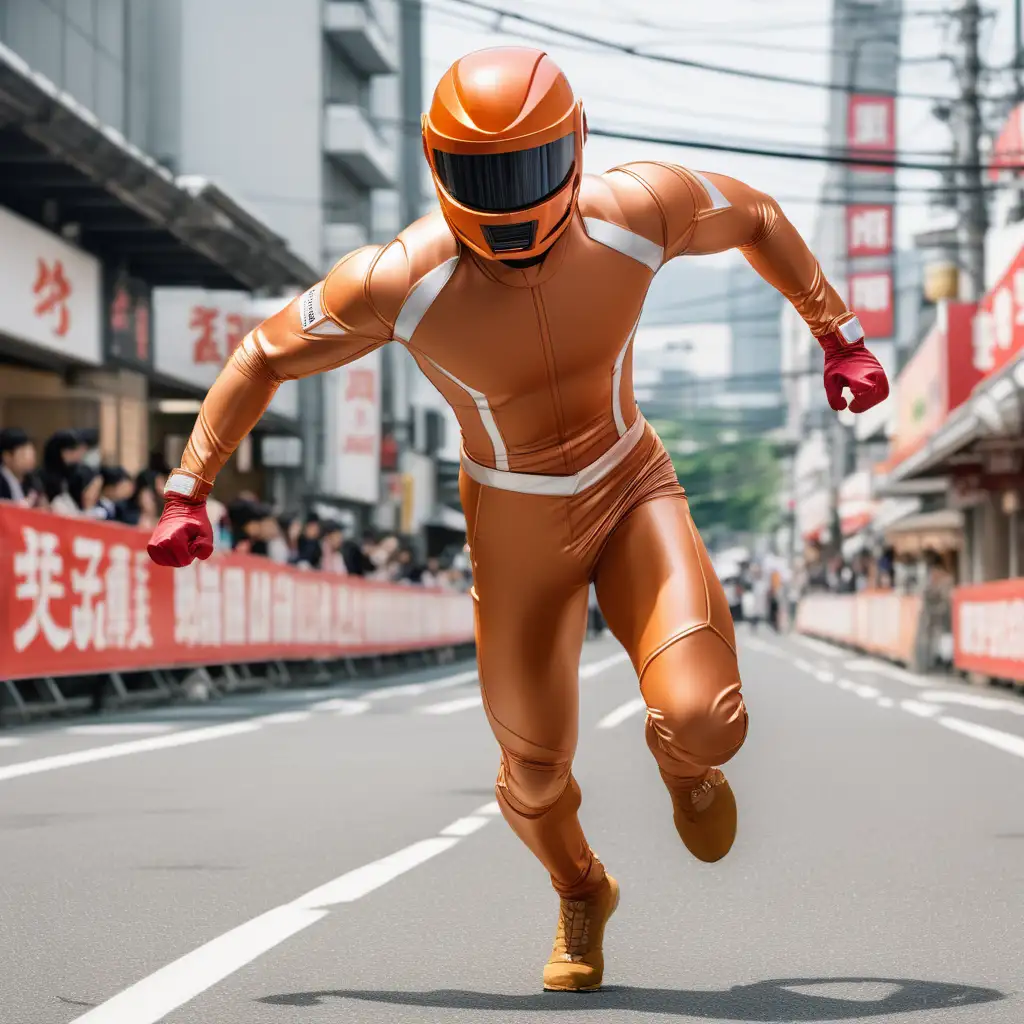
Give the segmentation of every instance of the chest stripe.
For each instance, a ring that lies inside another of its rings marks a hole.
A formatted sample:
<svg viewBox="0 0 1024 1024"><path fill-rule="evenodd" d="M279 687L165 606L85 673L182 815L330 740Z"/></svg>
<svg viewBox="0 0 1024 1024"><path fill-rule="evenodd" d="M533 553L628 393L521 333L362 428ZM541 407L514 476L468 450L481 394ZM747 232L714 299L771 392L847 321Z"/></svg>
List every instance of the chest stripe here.
<svg viewBox="0 0 1024 1024"><path fill-rule="evenodd" d="M613 416L617 431L620 437L624 436L627 431L622 405L622 376L625 357L634 338L639 324L639 316L625 342L619 352L614 365L612 380L612 394Z"/></svg>
<svg viewBox="0 0 1024 1024"><path fill-rule="evenodd" d="M657 272L664 260L664 251L662 247L646 238L610 222L592 217L583 217L585 231L592 240L615 250L645 265L653 272Z"/></svg>
<svg viewBox="0 0 1024 1024"><path fill-rule="evenodd" d="M506 446L487 398L483 393L467 385L441 366L433 359L421 353L422 357L426 359L437 371L468 394L472 399L477 409L482 425L490 440L493 447L494 455L495 469L501 471L508 471L509 465Z"/></svg>

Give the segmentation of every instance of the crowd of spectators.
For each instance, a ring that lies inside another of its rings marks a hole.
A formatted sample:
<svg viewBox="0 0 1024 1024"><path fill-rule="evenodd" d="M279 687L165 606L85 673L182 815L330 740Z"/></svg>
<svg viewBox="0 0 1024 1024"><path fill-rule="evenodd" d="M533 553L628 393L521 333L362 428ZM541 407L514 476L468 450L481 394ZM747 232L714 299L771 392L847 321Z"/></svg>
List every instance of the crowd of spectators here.
<svg viewBox="0 0 1024 1024"><path fill-rule="evenodd" d="M256 495L245 492L226 505L212 496L207 503L217 550L250 554L311 571L326 571L388 582L464 590L471 584L464 551L454 551L446 558L418 558L414 547L392 534L369 530L358 535L340 520L313 515L286 515L262 503ZM157 524L162 508L162 494L169 468L156 456L147 469L133 476L122 467L102 464L96 432L61 430L52 435L43 446L41 466L33 440L22 429L10 427L0 430L0 500L65 516L110 521L149 531Z"/></svg>

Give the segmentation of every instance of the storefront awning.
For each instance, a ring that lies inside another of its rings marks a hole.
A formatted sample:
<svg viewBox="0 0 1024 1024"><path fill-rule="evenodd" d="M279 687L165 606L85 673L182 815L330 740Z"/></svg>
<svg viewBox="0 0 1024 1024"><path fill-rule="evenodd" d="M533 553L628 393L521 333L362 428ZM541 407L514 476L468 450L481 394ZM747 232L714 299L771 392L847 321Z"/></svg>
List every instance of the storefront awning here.
<svg viewBox="0 0 1024 1024"><path fill-rule="evenodd" d="M279 289L309 284L320 276L279 237L210 182L192 178L178 179L31 68L18 56L0 43L0 203L62 236L153 285L188 285L212 288Z"/></svg>
<svg viewBox="0 0 1024 1024"><path fill-rule="evenodd" d="M1020 441L1024 424L1024 353L981 386L915 451L897 464L889 467L876 483L877 492L883 494L896 492L898 485L915 478L942 476L950 472L952 460L969 452L978 442L1003 440L1012 444Z"/></svg>

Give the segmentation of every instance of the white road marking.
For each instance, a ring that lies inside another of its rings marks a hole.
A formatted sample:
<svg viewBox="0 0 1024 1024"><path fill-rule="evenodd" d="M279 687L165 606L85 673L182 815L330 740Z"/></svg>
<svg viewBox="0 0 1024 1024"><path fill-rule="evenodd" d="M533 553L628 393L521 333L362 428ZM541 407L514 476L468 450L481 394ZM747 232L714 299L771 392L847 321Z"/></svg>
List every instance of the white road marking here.
<svg viewBox="0 0 1024 1024"><path fill-rule="evenodd" d="M332 907L357 900L455 845L464 837L487 823L488 817L475 816L457 820L436 836L413 844L379 860L350 871L290 902L261 915L216 938L152 974L74 1020L71 1024L154 1024L265 953L328 915Z"/></svg>
<svg viewBox="0 0 1024 1024"><path fill-rule="evenodd" d="M816 678L823 683L831 683L835 681L835 674L830 671L822 669L815 672Z"/></svg>
<svg viewBox="0 0 1024 1024"><path fill-rule="evenodd" d="M21 737L0 737L0 747L12 747L21 745L24 741Z"/></svg>
<svg viewBox="0 0 1024 1024"><path fill-rule="evenodd" d="M493 801L477 809L474 813L474 816L492 816L501 814L497 801Z"/></svg>
<svg viewBox="0 0 1024 1024"><path fill-rule="evenodd" d="M945 703L954 703L986 710L997 710L1006 711L1012 714L1024 716L1024 702L1017 700L1012 700L962 692L954 690L933 690L921 694L921 699L928 702Z"/></svg>
<svg viewBox="0 0 1024 1024"><path fill-rule="evenodd" d="M295 723L307 720L312 716L310 711L286 711L263 716L260 720L262 724L288 724Z"/></svg>
<svg viewBox="0 0 1024 1024"><path fill-rule="evenodd" d="M365 700L357 700L342 698L335 698L319 702L311 706L310 712L332 712L339 715L348 716L360 714L368 711L371 705Z"/></svg>
<svg viewBox="0 0 1024 1024"><path fill-rule="evenodd" d="M840 679L837 683L838 688L845 691L850 691L855 688L855 684L849 680L845 679Z"/></svg>
<svg viewBox="0 0 1024 1024"><path fill-rule="evenodd" d="M945 727L988 744L996 748L1015 755L1024 758L1024 738L985 726L951 717L940 717L937 722Z"/></svg>
<svg viewBox="0 0 1024 1024"><path fill-rule="evenodd" d="M749 636L738 638L738 645L741 651L748 649L755 652L771 654L779 657L788 658L787 653L775 645L755 637Z"/></svg>
<svg viewBox="0 0 1024 1024"><path fill-rule="evenodd" d="M243 721L178 732L167 735L154 737L72 752L4 766L0 766L0 782L15 778L78 765L136 754L182 746L258 731L261 727L256 721Z"/></svg>
<svg viewBox="0 0 1024 1024"><path fill-rule="evenodd" d="M629 660L628 655L623 651L596 662L593 662L580 666L579 673L579 678L583 680L591 678L599 674L616 665Z"/></svg>
<svg viewBox="0 0 1024 1024"><path fill-rule="evenodd" d="M488 823L489 818L481 816L471 816L459 819L448 826L441 833L442 836L462 837L469 835L478 830Z"/></svg>
<svg viewBox="0 0 1024 1024"><path fill-rule="evenodd" d="M482 696L478 694L469 697L456 699L418 709L420 713L435 715L447 715L482 706Z"/></svg>
<svg viewBox="0 0 1024 1024"><path fill-rule="evenodd" d="M165 733L177 728L172 724L153 722L137 722L135 723L113 723L70 726L63 729L67 734L76 735L132 735Z"/></svg>
<svg viewBox="0 0 1024 1024"><path fill-rule="evenodd" d="M813 650L829 657L844 657L848 656L848 652L844 649L814 638L796 634L792 635L796 641Z"/></svg>
<svg viewBox="0 0 1024 1024"><path fill-rule="evenodd" d="M360 695L362 699L374 701L403 696L417 696L437 690L477 681L478 675L476 669L459 673L439 679L420 683L414 683L380 688L368 691Z"/></svg>
<svg viewBox="0 0 1024 1024"><path fill-rule="evenodd" d="M460 839L454 837L437 836L417 842L379 860L355 869L301 896L289 905L314 910L325 909L345 903L353 902L386 884L406 872L454 846Z"/></svg>
<svg viewBox="0 0 1024 1024"><path fill-rule="evenodd" d="M294 905L285 905L251 920L177 960L76 1019L71 1024L153 1024L274 947L327 915L327 910L309 909Z"/></svg>
<svg viewBox="0 0 1024 1024"><path fill-rule="evenodd" d="M940 713L941 709L937 706L933 704L926 704L918 701L908 700L901 700L900 707L904 710L923 718L930 718L934 717Z"/></svg>
<svg viewBox="0 0 1024 1024"><path fill-rule="evenodd" d="M908 670L877 659L859 658L846 662L845 667L852 671L868 671L883 675L891 679L916 687L928 687L929 681Z"/></svg>
<svg viewBox="0 0 1024 1024"><path fill-rule="evenodd" d="M815 670L812 665L805 660L800 658L796 658L793 663L797 668L809 674L813 674Z"/></svg>
<svg viewBox="0 0 1024 1024"><path fill-rule="evenodd" d="M876 700L879 707L888 709L894 707L894 702L891 698L887 697L880 697Z"/></svg>
<svg viewBox="0 0 1024 1024"><path fill-rule="evenodd" d="M597 728L604 729L614 728L634 715L641 711L646 710L646 704L642 696L628 701L613 710L598 722Z"/></svg>
<svg viewBox="0 0 1024 1024"><path fill-rule="evenodd" d="M881 691L874 687L866 684L859 684L853 683L852 688L853 692L858 696L865 699L874 699L880 696Z"/></svg>

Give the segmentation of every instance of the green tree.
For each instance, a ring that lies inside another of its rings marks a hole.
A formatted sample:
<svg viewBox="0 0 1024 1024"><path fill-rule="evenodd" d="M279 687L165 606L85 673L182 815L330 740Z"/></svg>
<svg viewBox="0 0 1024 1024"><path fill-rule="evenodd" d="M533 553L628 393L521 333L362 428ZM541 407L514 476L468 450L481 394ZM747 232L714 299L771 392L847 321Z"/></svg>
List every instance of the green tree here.
<svg viewBox="0 0 1024 1024"><path fill-rule="evenodd" d="M781 481L781 467L773 444L765 438L736 436L724 422L683 420L658 423L656 427L670 454L678 477L687 493L695 524L709 542L727 538L731 534L758 533L771 529L777 523L779 514L778 498Z"/></svg>

